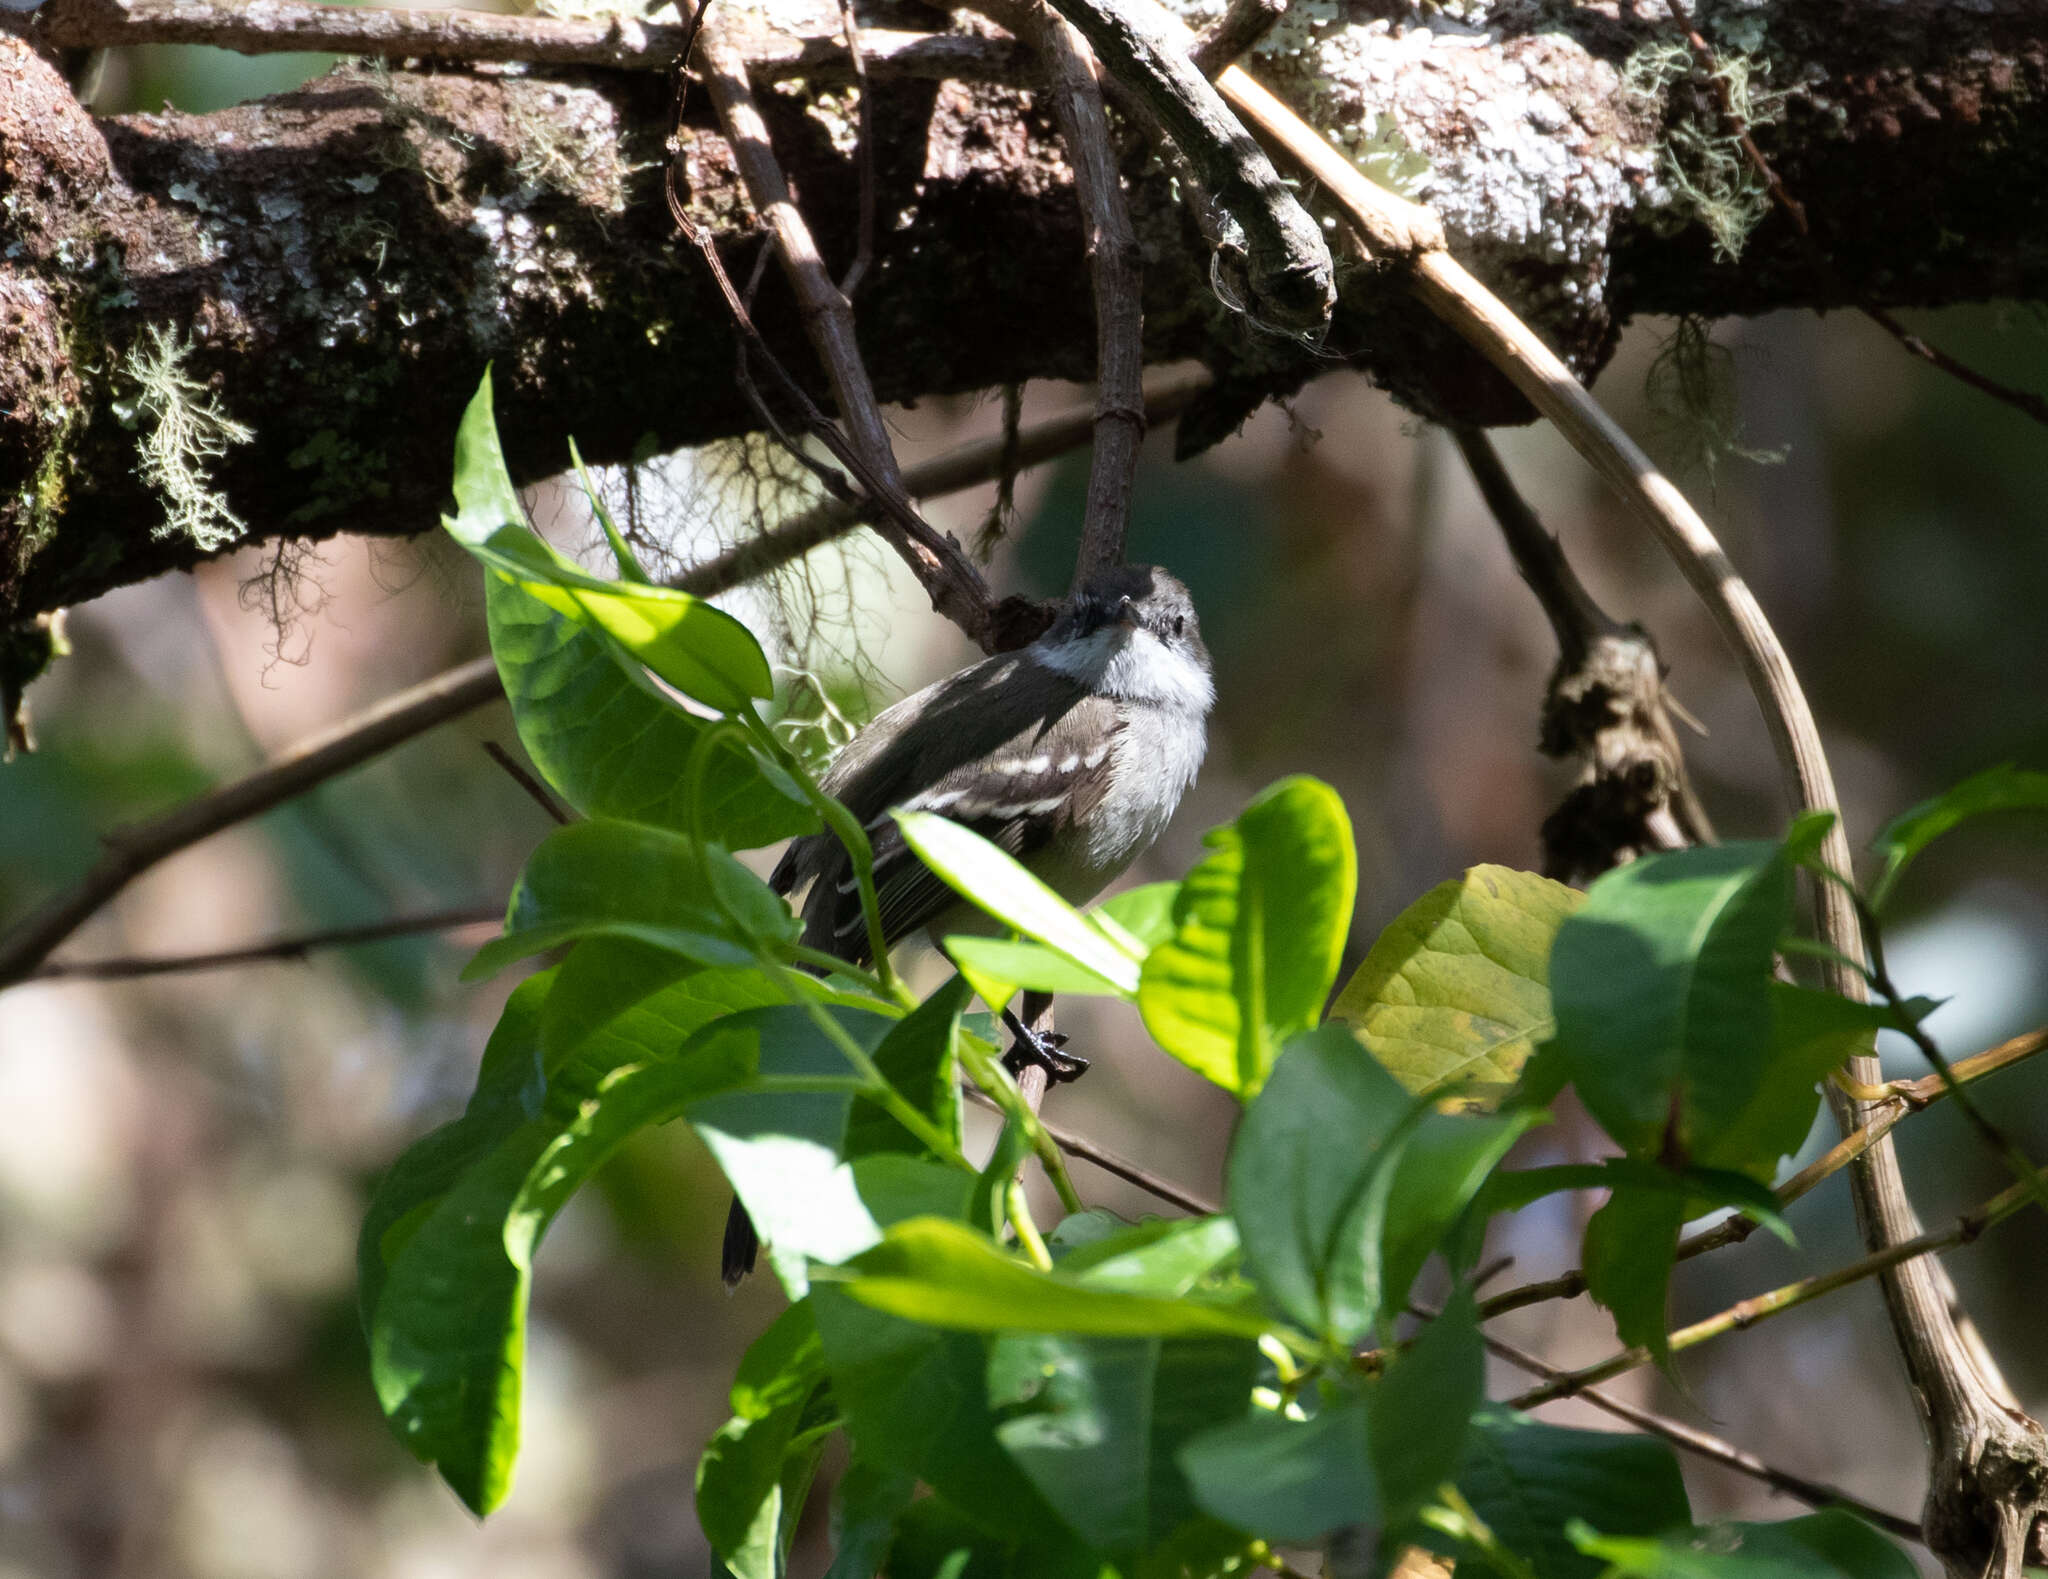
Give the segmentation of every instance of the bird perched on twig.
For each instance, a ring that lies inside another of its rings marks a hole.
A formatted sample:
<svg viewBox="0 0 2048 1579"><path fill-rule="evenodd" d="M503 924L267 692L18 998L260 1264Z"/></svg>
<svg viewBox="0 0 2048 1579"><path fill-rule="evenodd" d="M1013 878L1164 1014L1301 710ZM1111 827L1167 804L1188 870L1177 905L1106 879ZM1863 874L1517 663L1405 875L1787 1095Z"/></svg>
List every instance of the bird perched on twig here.
<svg viewBox="0 0 2048 1579"><path fill-rule="evenodd" d="M1201 765L1214 693L1209 659L1186 586L1156 566L1120 566L1096 574L1078 589L1043 636L1022 650L990 657L904 699L877 716L839 753L821 784L860 819L872 840L882 932L889 946L924 929L935 944L951 933L988 930L992 923L917 860L890 814L894 810L930 811L961 823L1009 852L1070 903L1086 903L1161 834ZM803 942L860 966L870 962L869 938L851 862L830 831L794 840L770 879L777 891L792 895L808 884ZM1019 1037L1010 1061L1042 1063L1051 1079L1071 1079L1087 1065L1010 1020ZM751 1269L759 1246L751 1222L736 1200L726 1233L724 1272L729 1285Z"/></svg>

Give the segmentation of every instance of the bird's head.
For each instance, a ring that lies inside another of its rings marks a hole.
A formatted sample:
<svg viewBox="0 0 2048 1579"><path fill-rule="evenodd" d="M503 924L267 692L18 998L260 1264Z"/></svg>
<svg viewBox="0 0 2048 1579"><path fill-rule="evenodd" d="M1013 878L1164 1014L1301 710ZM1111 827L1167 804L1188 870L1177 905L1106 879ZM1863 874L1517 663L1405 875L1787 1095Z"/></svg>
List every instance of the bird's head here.
<svg viewBox="0 0 2048 1579"><path fill-rule="evenodd" d="M1124 564L1095 573L1075 592L1036 647L1040 660L1111 695L1184 706L1205 713L1213 698L1209 660L1191 598L1185 585L1163 568Z"/></svg>

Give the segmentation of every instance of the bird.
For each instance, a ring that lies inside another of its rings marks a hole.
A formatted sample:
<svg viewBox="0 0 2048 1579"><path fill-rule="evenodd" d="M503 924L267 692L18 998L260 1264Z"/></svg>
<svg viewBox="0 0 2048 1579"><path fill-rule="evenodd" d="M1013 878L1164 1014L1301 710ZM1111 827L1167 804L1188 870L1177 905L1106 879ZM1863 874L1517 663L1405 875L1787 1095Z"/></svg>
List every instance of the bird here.
<svg viewBox="0 0 2048 1579"><path fill-rule="evenodd" d="M1184 583L1156 565L1119 565L1095 572L1079 584L1043 635L1022 649L987 658L893 704L853 737L827 769L820 786L857 816L869 835L883 942L889 948L923 930L937 946L950 934L991 930L995 925L916 858L891 813L922 810L955 820L1008 852L1072 905L1087 903L1161 835L1202 765L1214 692L1212 666ZM769 878L775 891L792 896L804 889L802 943L860 967L872 963L869 936L850 860L837 838L826 831L794 839ZM1037 1037L1006 1010L1013 1034L1012 1068L1039 1062L1053 1080L1073 1079L1087 1062L1059 1050L1062 1039ZM760 1245L751 1221L736 1198L727 1225L722 1270L729 1287L752 1269Z"/></svg>

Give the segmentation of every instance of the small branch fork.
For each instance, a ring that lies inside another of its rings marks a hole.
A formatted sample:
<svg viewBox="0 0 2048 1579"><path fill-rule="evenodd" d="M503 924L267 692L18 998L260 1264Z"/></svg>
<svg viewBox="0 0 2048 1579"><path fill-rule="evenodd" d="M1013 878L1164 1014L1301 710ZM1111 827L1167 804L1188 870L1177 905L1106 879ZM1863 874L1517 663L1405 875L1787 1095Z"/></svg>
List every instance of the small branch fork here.
<svg viewBox="0 0 2048 1579"><path fill-rule="evenodd" d="M1666 0L1666 9L1680 29L1715 99L1719 114L1777 206L1788 216L1818 277L1832 294L1855 303L1857 310L1897 340L1910 353L1969 386L2048 427L2048 396L2011 387L1980 373L1932 345L1906 327L1890 311L1863 300L1844 288L1837 271L1814 235L1804 204L1794 197L1756 143L1751 128L1736 107L1727 81L1720 71L1718 55L1687 13L1683 0Z"/></svg>
<svg viewBox="0 0 2048 1579"><path fill-rule="evenodd" d="M1691 787L1655 640L1640 625L1617 623L1599 607L1516 487L1483 431L1456 425L1451 431L1518 567L1552 625L1560 654L1545 693L1539 747L1545 755L1581 763L1581 781L1541 825L1545 875L1566 882L1586 881L1643 853L1714 842L1713 828Z"/></svg>

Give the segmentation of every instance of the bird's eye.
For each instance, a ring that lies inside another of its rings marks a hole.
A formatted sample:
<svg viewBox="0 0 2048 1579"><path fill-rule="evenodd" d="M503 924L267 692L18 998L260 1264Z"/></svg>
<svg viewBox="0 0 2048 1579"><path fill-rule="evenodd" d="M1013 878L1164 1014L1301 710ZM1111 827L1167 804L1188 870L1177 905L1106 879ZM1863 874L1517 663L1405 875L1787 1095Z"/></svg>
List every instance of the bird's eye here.
<svg viewBox="0 0 2048 1579"><path fill-rule="evenodd" d="M1185 617L1176 615L1173 622L1173 634L1177 637L1183 636L1185 624Z"/></svg>

